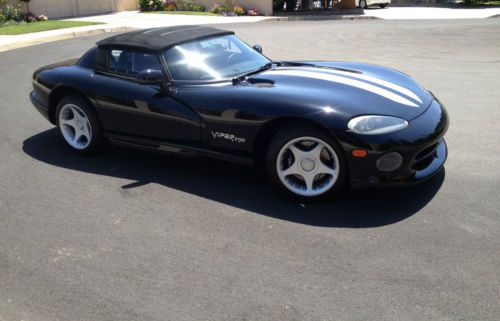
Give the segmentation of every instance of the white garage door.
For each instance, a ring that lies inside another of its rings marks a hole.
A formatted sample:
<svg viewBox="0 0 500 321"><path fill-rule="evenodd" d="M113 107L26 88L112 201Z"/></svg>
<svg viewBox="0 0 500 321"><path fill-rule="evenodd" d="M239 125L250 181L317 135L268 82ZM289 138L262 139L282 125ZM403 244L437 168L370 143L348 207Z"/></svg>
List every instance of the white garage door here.
<svg viewBox="0 0 500 321"><path fill-rule="evenodd" d="M79 11L80 15L84 15L104 13L109 13L113 11L113 1L115 0L79 0Z"/></svg>

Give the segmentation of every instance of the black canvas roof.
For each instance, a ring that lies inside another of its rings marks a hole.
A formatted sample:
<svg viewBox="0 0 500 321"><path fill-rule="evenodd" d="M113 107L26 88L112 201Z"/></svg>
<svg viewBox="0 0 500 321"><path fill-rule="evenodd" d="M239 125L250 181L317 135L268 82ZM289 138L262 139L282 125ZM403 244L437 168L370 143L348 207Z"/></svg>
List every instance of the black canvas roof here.
<svg viewBox="0 0 500 321"><path fill-rule="evenodd" d="M210 27L191 25L167 27L147 29L129 32L113 36L97 42L98 46L126 46L157 51L182 43L208 37L222 35L234 34L234 32Z"/></svg>

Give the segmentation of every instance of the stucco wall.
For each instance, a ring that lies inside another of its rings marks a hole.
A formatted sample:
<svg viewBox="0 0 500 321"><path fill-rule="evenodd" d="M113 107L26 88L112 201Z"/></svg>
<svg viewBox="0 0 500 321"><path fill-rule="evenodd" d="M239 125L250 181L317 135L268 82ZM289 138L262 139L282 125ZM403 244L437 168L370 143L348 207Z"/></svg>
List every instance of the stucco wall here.
<svg viewBox="0 0 500 321"><path fill-rule="evenodd" d="M109 13L114 11L114 0L76 0L77 7L79 15L85 15L103 13Z"/></svg>
<svg viewBox="0 0 500 321"><path fill-rule="evenodd" d="M116 11L131 10L137 10L137 0L32 0L29 5L31 13L38 15L44 14L51 18L56 18L77 16L93 14L103 14ZM5 2L19 4L19 0L9 0ZM25 9L26 5L21 3L22 8Z"/></svg>
<svg viewBox="0 0 500 321"><path fill-rule="evenodd" d="M36 14L44 14L50 17L60 17L73 16L75 13L75 4L73 0L35 0L30 2L30 11Z"/></svg>
<svg viewBox="0 0 500 321"><path fill-rule="evenodd" d="M32 0L30 3L30 10L33 14L38 15L42 14L47 15L50 19L57 18L96 14L103 14L117 11L134 10L138 10L138 0ZM268 15L272 15L272 0L236 0L237 4L242 5L245 9L256 8L259 14ZM208 9L215 3L223 4L225 0L196 0L197 3L202 4ZM7 0L7 2L19 4L19 0ZM25 9L25 4L22 2L22 8Z"/></svg>

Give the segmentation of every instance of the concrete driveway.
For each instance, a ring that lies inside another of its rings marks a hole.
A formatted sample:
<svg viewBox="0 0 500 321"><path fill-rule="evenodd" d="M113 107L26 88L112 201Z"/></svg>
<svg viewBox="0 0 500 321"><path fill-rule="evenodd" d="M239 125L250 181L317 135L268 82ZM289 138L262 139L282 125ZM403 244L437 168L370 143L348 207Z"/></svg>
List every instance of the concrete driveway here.
<svg viewBox="0 0 500 321"><path fill-rule="evenodd" d="M487 18L500 15L500 8L451 8L429 7L392 7L390 6L383 9L379 8L376 6L370 6L369 8L364 10L366 16L370 16L382 19L392 20L423 19L476 19Z"/></svg>
<svg viewBox="0 0 500 321"><path fill-rule="evenodd" d="M272 17L258 16L244 16L234 17L214 16L192 15L169 14L149 13L143 13L135 11L127 11L104 15L97 15L85 17L67 19L74 21L89 21L106 23L111 26L122 26L133 28L150 28L167 26L201 24L220 24L235 23L256 22L268 19L272 19Z"/></svg>
<svg viewBox="0 0 500 321"><path fill-rule="evenodd" d="M80 157L68 151L54 128L29 104L32 72L40 66L80 55L105 35L67 40L0 53L0 321L26 320L47 321L161 320L186 321L204 320L291 321L346 320L466 320L497 321L500 314L500 144L498 136L500 129L500 63L498 59L499 19L446 21L388 21L381 20L274 23L226 25L249 43L260 43L270 58L364 61L396 68L409 74L439 97L448 110L452 121L446 137L450 154L445 170L425 184L401 190L361 190L349 192L337 200L305 204L283 196L263 178L254 178L249 169L207 159L185 159L116 148L96 157Z"/></svg>

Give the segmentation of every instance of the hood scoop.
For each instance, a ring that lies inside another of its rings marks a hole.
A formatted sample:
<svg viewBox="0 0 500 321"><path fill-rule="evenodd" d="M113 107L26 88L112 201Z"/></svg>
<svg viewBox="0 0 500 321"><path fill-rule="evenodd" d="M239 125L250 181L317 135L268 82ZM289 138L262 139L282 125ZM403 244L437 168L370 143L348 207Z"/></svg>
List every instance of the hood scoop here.
<svg viewBox="0 0 500 321"><path fill-rule="evenodd" d="M270 79L256 78L250 78L246 80L248 81L247 82L253 86L260 87L264 88L273 87L275 83L274 81Z"/></svg>

